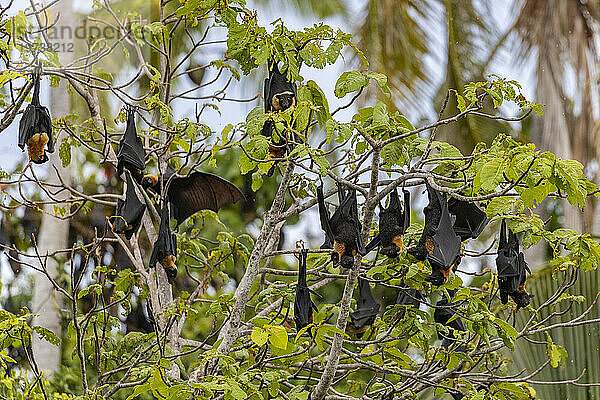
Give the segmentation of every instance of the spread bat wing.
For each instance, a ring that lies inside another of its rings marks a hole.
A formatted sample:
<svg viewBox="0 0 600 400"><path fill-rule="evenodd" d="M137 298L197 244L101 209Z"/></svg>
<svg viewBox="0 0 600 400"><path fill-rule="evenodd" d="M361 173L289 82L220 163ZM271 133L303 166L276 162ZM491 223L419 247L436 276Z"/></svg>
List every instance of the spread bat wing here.
<svg viewBox="0 0 600 400"><path fill-rule="evenodd" d="M190 216L201 210L208 209L216 212L225 204L230 203L234 203L245 198L240 189L232 183L218 176L211 174L197 171L185 177L176 177L170 180L168 191L168 196L172 205L173 216L177 221L178 225Z"/></svg>
<svg viewBox="0 0 600 400"><path fill-rule="evenodd" d="M325 232L325 241L321 247L322 248L332 248L333 246L334 237L333 232L331 228L330 222L331 218L328 210L326 205L324 201L323 189L322 185L317 188L318 207L320 220L322 230Z"/></svg>
<svg viewBox="0 0 600 400"><path fill-rule="evenodd" d="M448 202L448 208L450 213L456 216L456 219L453 227L456 234L460 236L462 241L472 238L474 239L478 237L488 223L489 221L485 213L478 206L472 203L451 198Z"/></svg>
<svg viewBox="0 0 600 400"><path fill-rule="evenodd" d="M428 190L432 190L437 197L440 205L440 218L439 223L433 237L434 248L433 252L427 256L430 262L435 264L444 270L450 268L460 259L461 241L459 236L457 236L452 226L452 223L448 209L447 199L444 195L427 185Z"/></svg>
<svg viewBox="0 0 600 400"><path fill-rule="evenodd" d="M357 306L356 311L350 314L352 324L357 329L373 323L380 309L380 305L375 300L372 294L369 282L359 277L358 281L359 289L359 297L357 301Z"/></svg>
<svg viewBox="0 0 600 400"><path fill-rule="evenodd" d="M140 201L135 191L133 179L132 181L130 174L126 174L126 191L125 200L120 199L118 200L115 215L116 215L113 232L118 233L124 233L127 239L131 239L132 236L137 230L141 224L142 218L147 206ZM130 229L126 229L129 225Z"/></svg>
<svg viewBox="0 0 600 400"><path fill-rule="evenodd" d="M142 140L137 134L135 123L135 113L132 107L127 112L127 124L125 132L121 139L119 149L117 156L118 163L117 168L118 175L121 175L124 167L139 170L145 170L145 152ZM135 173L138 171L130 171Z"/></svg>

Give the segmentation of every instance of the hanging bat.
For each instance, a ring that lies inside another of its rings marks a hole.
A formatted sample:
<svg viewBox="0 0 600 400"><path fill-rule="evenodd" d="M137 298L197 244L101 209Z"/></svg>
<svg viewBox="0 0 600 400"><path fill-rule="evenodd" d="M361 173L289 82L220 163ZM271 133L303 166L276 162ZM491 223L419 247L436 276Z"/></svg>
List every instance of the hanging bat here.
<svg viewBox="0 0 600 400"><path fill-rule="evenodd" d="M112 229L114 233L121 234L125 234L125 237L129 240L137 230L141 224L142 218L147 206L140 201L135 191L133 179L132 181L130 174L126 174L126 191L125 200L118 199L114 217L115 221Z"/></svg>
<svg viewBox="0 0 600 400"><path fill-rule="evenodd" d="M359 296L357 300L357 307L355 311L350 314L350 322L346 327L346 332L349 334L356 334L360 338L362 337L363 333L367 331L375 321L380 308L380 306L375 300L372 294L369 282L359 277L358 280L359 292Z"/></svg>
<svg viewBox="0 0 600 400"><path fill-rule="evenodd" d="M456 316L451 322L450 320L457 314L453 307L457 303L449 303L445 295L443 293L441 297L438 301L434 313L434 321L457 331L464 332L467 330L460 316ZM455 333L451 330L449 335L446 336L438 332L438 337L442 342L442 347L448 349L456 340ZM450 298L454 296L456 290L448 291ZM464 351L464 346L460 346L456 351Z"/></svg>
<svg viewBox="0 0 600 400"><path fill-rule="evenodd" d="M401 288L398 291L397 299L395 304L400 305L412 306L417 309L419 308L420 304L424 299L424 297L421 291L410 287L406 286L403 280L400 284Z"/></svg>
<svg viewBox="0 0 600 400"><path fill-rule="evenodd" d="M145 168L145 152L142 140L137 134L135 123L135 113L133 108L127 108L127 124L125 132L122 137L120 142L119 151L117 155L117 175L121 176L124 168L128 169L134 178L139 182L142 177L142 172Z"/></svg>
<svg viewBox="0 0 600 400"><path fill-rule="evenodd" d="M346 193L342 186L338 184L338 197L340 203L331 218L324 200L322 185L317 189L317 193L321 226L325 234L325 241L321 247L322 249L329 248L333 248L337 254L331 254L335 265L340 264L344 268L350 269L354 262L354 256L358 253L362 255L366 254L366 252L361 233L361 224L358 218L356 190L352 189Z"/></svg>
<svg viewBox="0 0 600 400"><path fill-rule="evenodd" d="M299 272L295 295L294 306L294 319L297 331L299 331L303 328L312 323L313 319L313 310L318 311L310 296L312 291L308 288L306 280L306 264L308 253L304 248L300 253L299 260ZM309 330L308 334L312 337L312 335Z"/></svg>
<svg viewBox="0 0 600 400"><path fill-rule="evenodd" d="M41 164L49 160L46 152L46 148L49 153L53 153L55 149L52 132L52 121L48 109L44 106L40 105L39 96L40 77L37 73L33 75L34 85L34 89L31 102L25 110L19 124L19 134L18 145L23 151L26 145L27 147L29 159L36 164Z"/></svg>
<svg viewBox="0 0 600 400"><path fill-rule="evenodd" d="M169 225L169 216L170 218L168 195L163 201L163 207L161 213L161 219L159 229L158 238L154 244L152 254L151 254L149 267L153 269L158 261L165 270L169 283L172 284L177 274L176 259L177 245L176 236L171 231Z"/></svg>
<svg viewBox="0 0 600 400"><path fill-rule="evenodd" d="M447 199L443 194L434 189L426 182L426 186L429 200L429 204L424 208L425 220L425 226L421 237L416 246L407 251L420 261L429 260L432 269L432 273L424 279L434 285L441 286L448 278L452 267L460 263L460 259L461 241L454 231L448 208Z"/></svg>
<svg viewBox="0 0 600 400"><path fill-rule="evenodd" d="M509 295L514 300L517 306L517 310L530 304L531 298L534 296L527 293L524 286L527 273L532 273L524 259L524 254L519 251L519 244L517 236L508 228L508 238L506 232L506 221L502 220L500 235L500 240L496 262L501 301L503 304L507 304Z"/></svg>
<svg viewBox="0 0 600 400"><path fill-rule="evenodd" d="M391 258L397 258L400 252L404 251L403 239L403 235L410 225L410 193L404 189L404 211L403 211L396 188L390 193L390 202L388 208L380 208L379 221L379 232L366 247L367 254L377 246L381 246L381 253Z"/></svg>
<svg viewBox="0 0 600 400"><path fill-rule="evenodd" d="M138 304L131 311L127 316L125 321L126 327L126 333L131 332L142 332L147 334L155 331L154 324L154 319L148 307L144 307L142 299L138 299ZM146 309L144 312L144 308Z"/></svg>
<svg viewBox="0 0 600 400"><path fill-rule="evenodd" d="M231 203L235 203L240 200L244 199L244 195L239 188L230 182L218 176L212 174L196 171L193 172L187 176L178 176L172 167L167 166L167 170L160 181L158 177L151 175L145 175L141 183L143 187L151 190L160 195L164 187L167 187L167 196L170 200L171 204L172 215L177 221L177 225L181 224L183 221L200 210L208 209L217 212L224 204Z"/></svg>
<svg viewBox="0 0 600 400"><path fill-rule="evenodd" d="M456 234L460 236L462 242L470 238L474 239L478 237L490 220L486 218L486 213L473 203L450 198L448 202L448 208L450 213L456 217L453 227Z"/></svg>
<svg viewBox="0 0 600 400"><path fill-rule="evenodd" d="M295 83L288 80L285 72L280 73L277 62L269 60L268 64L269 76L265 79L263 91L265 106L265 113L283 111L295 106L297 103L297 88ZM275 123L270 119L265 122L260 134L273 139L269 146L269 156L272 158L280 158L284 156L287 148L287 142L280 133L276 131ZM272 176L275 166L275 164L268 172L267 176ZM273 138L275 132L279 138Z"/></svg>

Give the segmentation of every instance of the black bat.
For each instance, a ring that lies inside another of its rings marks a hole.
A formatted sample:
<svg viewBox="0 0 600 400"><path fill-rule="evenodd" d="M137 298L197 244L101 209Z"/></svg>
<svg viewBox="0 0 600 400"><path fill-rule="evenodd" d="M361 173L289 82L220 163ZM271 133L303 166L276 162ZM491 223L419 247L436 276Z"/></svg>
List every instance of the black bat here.
<svg viewBox="0 0 600 400"><path fill-rule="evenodd" d="M40 77L37 73L33 75L34 85L34 89L31 102L25 110L19 124L19 132L18 145L23 151L26 145L27 147L29 159L36 164L41 164L49 160L46 152L46 146L49 153L53 153L55 149L52 132L52 121L48 109L44 106L40 105L39 96Z"/></svg>
<svg viewBox="0 0 600 400"><path fill-rule="evenodd" d="M155 331L154 324L154 319L152 314L148 306L144 307L143 303L141 299L139 299L137 304L126 317L126 332L142 332L147 334ZM146 313L144 312L144 308L146 309Z"/></svg>
<svg viewBox="0 0 600 400"><path fill-rule="evenodd" d="M443 284L447 280L453 266L457 266L460 262L461 239L457 236L452 226L452 221L448 210L448 206L446 196L434 189L426 182L426 186L429 200L429 204L424 208L425 220L425 224L423 232L419 241L416 246L407 251L420 261L429 260L433 272L424 279L427 281L438 286Z"/></svg>
<svg viewBox="0 0 600 400"><path fill-rule="evenodd" d="M449 212L456 217L453 227L456 234L460 236L462 242L470 238L476 239L488 223L489 219L486 216L485 212L481 210L478 206L473 203L450 198L448 205Z"/></svg>
<svg viewBox="0 0 600 400"><path fill-rule="evenodd" d="M152 189L155 193L160 194L163 188L167 186L167 196L170 200L171 204L172 215L177 221L177 225L181 224L183 221L200 210L208 209L217 212L225 204L230 203L234 203L245 198L240 189L232 183L218 176L212 174L196 171L186 176L178 176L173 168L168 166L166 172L160 181L157 176L149 175L144 176L141 183L144 188Z"/></svg>
<svg viewBox="0 0 600 400"><path fill-rule="evenodd" d="M464 332L467 330L461 318L458 316L451 321L449 320L457 314L454 307L457 303L450 303L443 293L436 305L437 307L434 312L434 321L457 331ZM456 340L456 336L451 330L448 336L442 334L438 331L438 337L442 342L442 347L448 349ZM464 351L464 346L460 346L456 351ZM448 291L451 298L456 291Z"/></svg>
<svg viewBox="0 0 600 400"><path fill-rule="evenodd" d="M391 258L397 258L399 254L404 249L403 240L403 235L410 225L410 193L404 189L404 211L403 211L396 188L390 193L390 202L387 208L380 207L379 222L379 232L366 247L366 252L368 253L378 246L381 246L381 253Z"/></svg>
<svg viewBox="0 0 600 400"><path fill-rule="evenodd" d="M297 88L295 83L288 80L285 72L279 72L278 63L270 59L268 63L269 76L265 79L263 91L265 106L265 113L269 112L284 111L296 105L297 103ZM271 158L280 158L284 156L287 148L287 142L276 129L274 122L270 119L265 122L261 131L262 135L272 139L269 148L269 154ZM268 172L267 176L272 176L276 165L274 165ZM275 132L278 138L273 138Z"/></svg>
<svg viewBox="0 0 600 400"><path fill-rule="evenodd" d="M141 224L142 218L147 206L140 201L135 191L133 179L132 181L130 174L126 174L126 189L125 200L118 199L114 219L113 232L120 234L125 234L125 237L129 240L137 230Z"/></svg>
<svg viewBox="0 0 600 400"><path fill-rule="evenodd" d="M380 306L375 300L372 294L369 282L359 277L358 280L359 292L359 296L357 300L357 307L355 311L350 314L350 322L346 327L346 332L350 334L357 334L359 338L362 337L363 333L368 330L375 321L380 308Z"/></svg>
<svg viewBox="0 0 600 400"><path fill-rule="evenodd" d="M308 288L306 278L306 262L308 254L307 250L304 249L300 251L299 260L299 272L295 295L294 306L294 319L297 331L299 331L303 328L312 323L313 319L313 309L317 312L317 308L311 299L311 290ZM310 332L307 333L312 336Z"/></svg>
<svg viewBox="0 0 600 400"><path fill-rule="evenodd" d="M161 218L158 236L156 241L154 244L152 254L151 254L149 267L153 269L157 262L164 268L168 278L169 283L172 284L177 274L176 259L177 245L176 236L171 232L169 224L170 214L168 197L166 197L163 202L163 207L161 213Z"/></svg>
<svg viewBox="0 0 600 400"><path fill-rule="evenodd" d="M321 226L325 234L325 241L321 247L322 249L329 248L333 248L337 254L331 254L335 265L340 263L343 268L350 269L353 265L355 253L365 255L366 252L361 233L361 224L358 218L356 190L351 189L346 192L342 186L338 184L338 189L339 205L331 217L324 201L323 190L321 186L317 188L317 193Z"/></svg>
<svg viewBox="0 0 600 400"><path fill-rule="evenodd" d="M496 262L501 301L503 304L507 304L509 295L514 300L517 306L517 310L530 304L531 298L534 296L527 293L524 286L527 273L532 273L524 259L524 254L519 251L519 244L517 236L508 228L508 238L506 232L506 221L502 220L500 235L500 240Z"/></svg>
<svg viewBox="0 0 600 400"><path fill-rule="evenodd" d="M397 300L395 304L400 305L404 305L411 306L418 309L420 305L421 301L423 301L424 297L421 291L407 286L402 282L400 283L401 289L398 290Z"/></svg>
<svg viewBox="0 0 600 400"><path fill-rule="evenodd" d="M145 168L145 152L142 140L137 134L135 123L135 113L133 108L127 108L127 124L125 132L120 141L119 151L117 155L117 173L120 177L124 168L128 169L136 180L139 182L142 177L142 172Z"/></svg>

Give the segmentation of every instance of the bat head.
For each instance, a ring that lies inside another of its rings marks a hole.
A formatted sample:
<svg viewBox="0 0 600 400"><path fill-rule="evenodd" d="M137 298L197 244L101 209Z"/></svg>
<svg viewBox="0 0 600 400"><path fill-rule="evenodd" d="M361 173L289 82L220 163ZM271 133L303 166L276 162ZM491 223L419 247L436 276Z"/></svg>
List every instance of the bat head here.
<svg viewBox="0 0 600 400"><path fill-rule="evenodd" d="M154 188L157 186L158 182L158 177L153 175L144 175L141 181L141 186L145 188L145 189Z"/></svg>
<svg viewBox="0 0 600 400"><path fill-rule="evenodd" d="M289 91L284 92L275 94L272 99L272 105L275 110L279 111L283 111L288 109L296 105L296 98L294 93Z"/></svg>
<svg viewBox="0 0 600 400"><path fill-rule="evenodd" d="M46 153L45 152L37 158L37 160L32 159L31 161L36 164L42 164L48 161L49 159Z"/></svg>
<svg viewBox="0 0 600 400"><path fill-rule="evenodd" d="M523 289L525 288L521 288L521 290L520 290L515 293L511 294L511 298L513 299L517 306L517 311L521 308L527 307L530 303L532 298L536 296L534 295L529 294Z"/></svg>
<svg viewBox="0 0 600 400"><path fill-rule="evenodd" d="M424 280L436 286L440 286L444 284L446 280L446 278L441 270L438 268L433 267L433 272L428 276L424 278Z"/></svg>
<svg viewBox="0 0 600 400"><path fill-rule="evenodd" d="M169 268L165 268L165 273L166 273L169 284L173 284L177 274L177 268L173 266Z"/></svg>

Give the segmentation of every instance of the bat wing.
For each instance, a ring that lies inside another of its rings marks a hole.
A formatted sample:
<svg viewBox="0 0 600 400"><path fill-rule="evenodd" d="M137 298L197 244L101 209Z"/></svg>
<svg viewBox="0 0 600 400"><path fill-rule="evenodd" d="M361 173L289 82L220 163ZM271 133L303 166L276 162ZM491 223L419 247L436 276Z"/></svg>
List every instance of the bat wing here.
<svg viewBox="0 0 600 400"><path fill-rule="evenodd" d="M154 268L156 264L165 258L169 255L176 255L172 252L173 248L173 237L170 230L169 223L169 207L168 198L165 198L162 210L161 211L161 218L157 240L154 244L149 267Z"/></svg>
<svg viewBox="0 0 600 400"><path fill-rule="evenodd" d="M272 111L271 97L270 92L270 77L269 77L265 79L264 84L263 93L265 105L264 106L265 113ZM269 70L269 74L270 76L270 72Z"/></svg>
<svg viewBox="0 0 600 400"><path fill-rule="evenodd" d="M381 241L380 236L380 234L378 234L374 237L373 237L371 241L366 245L365 250L365 254L367 254L369 253L380 245Z"/></svg>
<svg viewBox="0 0 600 400"><path fill-rule="evenodd" d="M349 203L345 206L348 207L347 211L349 212L354 225L355 233L355 243L356 249L359 254L363 255L367 254L364 242L362 236L362 225L359 220L358 215L357 199L356 190L352 189L346 199Z"/></svg>
<svg viewBox="0 0 600 400"><path fill-rule="evenodd" d="M448 208L446 197L442 194L436 191L440 205L440 218L438 226L433 236L434 248L433 253L428 255L430 262L434 263L444 270L450 268L460 259L461 241L459 236L457 236L453 228Z"/></svg>
<svg viewBox="0 0 600 400"><path fill-rule="evenodd" d="M410 203L410 193L407 189L403 191L404 197L404 213L403 213L401 221L403 221L403 232L407 231L410 225L410 218L411 214Z"/></svg>
<svg viewBox="0 0 600 400"><path fill-rule="evenodd" d="M460 236L462 241L472 238L477 238L489 221L487 218L485 213L479 207L472 203L451 198L448 203L449 212L457 217L453 227L456 233Z"/></svg>
<svg viewBox="0 0 600 400"><path fill-rule="evenodd" d="M404 287L398 291L398 295L395 304L412 306L419 309L420 303L424 298L422 292L419 290L408 287ZM404 286L404 282L402 282L403 287Z"/></svg>
<svg viewBox="0 0 600 400"><path fill-rule="evenodd" d="M129 110L128 113L127 124L125 132L121 139L118 154L117 153L118 164L117 168L120 170L126 165L139 170L145 170L145 152L142 140L136 133L134 110Z"/></svg>
<svg viewBox="0 0 600 400"><path fill-rule="evenodd" d="M114 228L114 233L125 233L127 239L130 239L140 225L142 218L147 206L140 201L135 191L133 180L131 178L130 174L126 174L126 181L127 185L126 192L125 201L119 199L117 204L116 215L117 217L115 221ZM128 230L126 229L128 225L132 228Z"/></svg>
<svg viewBox="0 0 600 400"><path fill-rule="evenodd" d="M373 323L380 309L380 305L375 300L372 294L368 281L359 278L359 297L357 301L357 308L355 312L351 313L351 321L355 328L359 328Z"/></svg>
<svg viewBox="0 0 600 400"><path fill-rule="evenodd" d="M36 110L34 105L29 104L25 110L19 124L19 132L18 143L19 147L23 150L26 145L28 140L31 138L36 121Z"/></svg>
<svg viewBox="0 0 600 400"><path fill-rule="evenodd" d="M334 237L332 229L330 224L331 218L328 211L327 207L324 202L323 187L319 186L317 190L318 207L320 219L321 227L325 234L325 241L321 248L332 248L333 246Z"/></svg>
<svg viewBox="0 0 600 400"><path fill-rule="evenodd" d="M303 250L300 254L299 265L299 272L294 303L294 320L298 331L312 322L312 311L316 308L310 297L310 290L307 285L306 280L306 267L307 251Z"/></svg>
<svg viewBox="0 0 600 400"><path fill-rule="evenodd" d="M178 177L171 179L168 190L168 196L171 202L173 209L173 215L176 220L178 225L190 216L199 211L204 209L208 209L217 212L224 204L231 203L244 199L244 195L239 188L230 182L216 175L196 171L186 177Z"/></svg>

